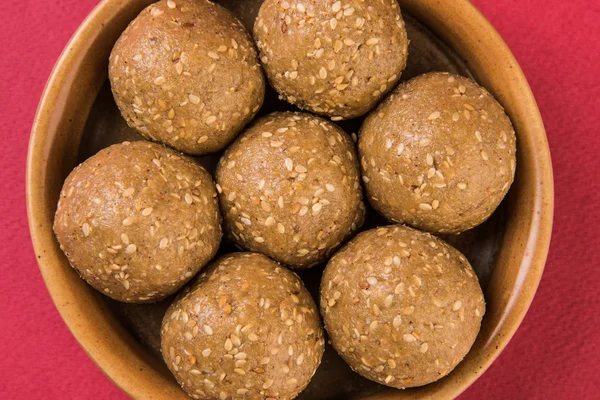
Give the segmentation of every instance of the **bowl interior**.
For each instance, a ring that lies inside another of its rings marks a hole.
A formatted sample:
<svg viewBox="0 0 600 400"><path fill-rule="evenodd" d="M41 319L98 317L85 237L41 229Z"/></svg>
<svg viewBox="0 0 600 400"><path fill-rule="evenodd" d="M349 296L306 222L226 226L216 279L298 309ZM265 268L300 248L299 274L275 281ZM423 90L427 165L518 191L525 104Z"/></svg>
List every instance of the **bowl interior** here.
<svg viewBox="0 0 600 400"><path fill-rule="evenodd" d="M58 196L63 181L74 166L110 144L143 139L125 123L114 102L106 76L109 52L122 30L150 0L107 0L96 9L70 44L70 53L64 53L48 86L34 125L28 165L28 198L32 236L44 278L65 321L91 357L124 391L137 398L186 398L162 362L160 354L160 323L172 297L156 304L136 305L119 303L97 293L75 274L60 251L50 230ZM461 235L443 237L465 254L476 270L485 293L488 306L481 333L472 351L453 373L436 383L423 388L398 391L387 389L354 373L328 344L321 366L307 389L300 395L300 399L413 398L431 396L453 397L466 388L491 362L512 335L530 302L540 277L546 252L549 229L534 246L535 253L526 259L523 252L535 226L538 231L547 225L549 199L534 191L526 182L543 177L542 170L535 176L521 172L529 164L544 165L528 147L528 140L532 127L523 125L515 99L504 98L490 79L491 66L468 68L465 61L474 49L461 47L452 37L452 31L438 31L439 35L449 40L450 47L424 25L435 15L442 19L445 6L434 6L435 1L400 1L411 41L408 65L402 80L430 71L446 71L476 78L498 96L512 118L518 137L518 165L516 182L508 197L490 219L482 225ZM262 0L245 1L221 0L222 4L234 12L250 30ZM318 287L324 265L299 273L314 297L318 300ZM294 110L293 106L281 101L272 89L268 89L261 115L277 110ZM386 224L384 219L370 210L364 229ZM196 158L212 172L220 154ZM363 119L357 119L340 123L347 132L357 132ZM543 220L541 213L535 216L536 199L541 199L536 208L545 210L546 222L535 225L535 220ZM221 247L220 254L235 250L226 240ZM539 144L544 151L545 136L541 125L542 138ZM473 13L467 1L457 1ZM513 313L515 305L519 303L521 314ZM472 29L486 34L486 26ZM77 66L73 73L67 67Z"/></svg>

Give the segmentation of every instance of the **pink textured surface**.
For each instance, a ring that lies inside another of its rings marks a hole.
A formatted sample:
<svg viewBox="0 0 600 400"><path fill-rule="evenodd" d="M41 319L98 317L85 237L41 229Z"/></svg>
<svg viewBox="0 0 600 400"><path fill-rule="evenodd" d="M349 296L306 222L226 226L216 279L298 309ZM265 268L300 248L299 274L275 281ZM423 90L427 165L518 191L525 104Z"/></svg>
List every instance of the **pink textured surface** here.
<svg viewBox="0 0 600 400"><path fill-rule="evenodd" d="M524 69L535 94L546 124L554 165L556 192L555 228L548 263L539 291L523 324L505 351L482 378L463 395L461 399L597 399L600 392L598 373L600 369L600 255L600 157L600 95L600 53L596 44L600 34L600 3L596 0L473 0L504 37ZM2 260L0 284L0 399L119 399L125 397L88 358L64 325L43 284L30 242L25 209L25 164L29 132L39 98L53 65L72 34L98 0L19 0L0 3L0 105L0 256Z"/></svg>

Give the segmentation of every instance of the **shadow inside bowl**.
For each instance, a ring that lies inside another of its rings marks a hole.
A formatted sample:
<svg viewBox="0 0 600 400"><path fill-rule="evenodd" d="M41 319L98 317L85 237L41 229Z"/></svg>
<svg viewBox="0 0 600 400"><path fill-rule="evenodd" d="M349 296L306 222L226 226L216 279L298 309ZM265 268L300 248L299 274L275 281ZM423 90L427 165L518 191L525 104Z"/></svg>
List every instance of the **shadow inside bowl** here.
<svg viewBox="0 0 600 400"><path fill-rule="evenodd" d="M82 162L107 146L125 141L144 140L133 129L129 128L121 116L114 101L108 81L106 81L99 93L90 112L81 140L78 162ZM322 363L308 387L300 394L299 399L343 399L356 398L381 391L385 387L366 379L353 372L328 344ZM431 71L446 71L472 77L463 62L431 32L413 18L404 14L410 41L408 65L403 75L403 80ZM503 239L506 216L506 202L503 202L491 218L479 227L460 235L443 237L467 256L479 276L484 292L489 280ZM155 357L160 361L160 327L163 316L173 297L154 304L140 305L120 303L106 298L109 308L128 331ZM224 0L224 4L238 14L246 25L251 24L258 9L257 2L239 2ZM318 304L319 284L324 266L322 265L299 273ZM279 110L297 110L293 106L280 100L275 92L269 87L260 116ZM364 229L389 224L381 216L369 209ZM196 158L210 171L214 172L220 153ZM362 122L362 118L339 123L348 133L356 133ZM236 251L232 244L224 240L218 254Z"/></svg>

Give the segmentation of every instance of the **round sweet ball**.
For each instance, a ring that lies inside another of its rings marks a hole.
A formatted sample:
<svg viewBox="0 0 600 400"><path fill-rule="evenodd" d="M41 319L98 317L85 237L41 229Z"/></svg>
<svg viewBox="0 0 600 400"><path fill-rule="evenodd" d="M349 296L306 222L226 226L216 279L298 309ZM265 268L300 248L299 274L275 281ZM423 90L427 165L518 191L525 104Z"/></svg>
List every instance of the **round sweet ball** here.
<svg viewBox="0 0 600 400"><path fill-rule="evenodd" d="M210 174L191 159L161 145L143 141L113 145L101 151L74 169L66 180L61 191L54 223L54 230L61 248L76 271L93 287L104 294L119 301L137 303L157 301L175 292L193 277L216 253L222 236L216 190Z"/></svg>
<svg viewBox="0 0 600 400"><path fill-rule="evenodd" d="M172 304L164 317L161 332L163 358L181 386L193 399L292 399L306 387L320 363L324 350L323 333L317 307L298 276L264 256L256 253L235 253L223 257L211 264Z"/></svg>
<svg viewBox="0 0 600 400"><path fill-rule="evenodd" d="M417 77L399 86L364 122L359 134L359 152L365 185L372 206L390 220L405 223L423 230L440 233L459 233L481 224L495 211L507 193L514 179L516 160L516 144L515 133L510 120L502 107L489 92L469 79L444 73L432 73Z"/></svg>
<svg viewBox="0 0 600 400"><path fill-rule="evenodd" d="M221 159L217 168L216 179L226 230L236 244L244 248L262 253L293 268L307 268L326 260L329 254L353 232L363 224L365 210L360 183L358 162L351 138L337 126L321 118L309 114L288 112L271 114L257 122L230 146Z"/></svg>
<svg viewBox="0 0 600 400"><path fill-rule="evenodd" d="M326 267L321 285L320 307L331 343L335 349L353 370L367 378L385 385L397 388L421 386L435 381L445 376L460 362L470 349L479 331L485 308L484 298L475 273L463 255L444 242L429 234L398 225L362 232L334 256Z"/></svg>
<svg viewBox="0 0 600 400"><path fill-rule="evenodd" d="M109 66L109 77L116 102L127 123L141 133L146 138L161 142L188 154L199 155L218 151L224 148L254 116L261 106L264 98L265 84L254 44L250 36L238 20L222 7L207 0L161 0L145 9L126 29L116 43L110 57Z"/></svg>
<svg viewBox="0 0 600 400"><path fill-rule="evenodd" d="M261 7L254 28L254 33L263 66L271 84L285 100L303 109L339 120L359 117L371 110L387 92L394 87L406 65L409 41L397 0L375 1L353 0L342 1L266 0Z"/></svg>

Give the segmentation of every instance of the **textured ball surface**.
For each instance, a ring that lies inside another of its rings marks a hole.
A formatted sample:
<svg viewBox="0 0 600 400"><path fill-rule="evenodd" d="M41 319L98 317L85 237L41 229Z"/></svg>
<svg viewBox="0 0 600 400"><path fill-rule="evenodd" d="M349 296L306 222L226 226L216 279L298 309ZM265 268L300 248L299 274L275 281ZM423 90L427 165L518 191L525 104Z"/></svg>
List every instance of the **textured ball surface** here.
<svg viewBox="0 0 600 400"><path fill-rule="evenodd" d="M139 131L146 138L161 142L189 154L198 155L218 151L224 148L254 116L263 103L265 83L252 39L238 20L222 7L206 0L161 0L145 9L125 30L115 45L110 57L109 76L113 93L117 104L128 124Z"/></svg>
<svg viewBox="0 0 600 400"><path fill-rule="evenodd" d="M192 397L198 399L292 399L307 385L320 363L324 349L323 333L317 308L310 295L296 275L264 256L254 253L236 253L221 258L210 265L172 304L164 317L162 329L162 352L167 365L183 388Z"/></svg>
<svg viewBox="0 0 600 400"><path fill-rule="evenodd" d="M54 230L61 247L72 265L89 284L104 294L123 302L153 302L174 293L193 277L216 253L222 236L216 190L210 174L190 158L157 144L141 141L113 145L101 151L74 169L65 181L60 196L54 223Z"/></svg>
<svg viewBox="0 0 600 400"><path fill-rule="evenodd" d="M364 208L359 177L359 166L351 138L337 126L321 118L302 113L274 113L260 120L243 134L226 152L219 163L216 176L227 231L235 242L245 248L263 253L292 267L306 268L325 261L330 253L346 238L361 225L364 219Z"/></svg>
<svg viewBox="0 0 600 400"><path fill-rule="evenodd" d="M514 179L516 160L516 138L511 122L501 106L490 93L469 79L444 73L432 73L420 76L400 85L365 121L359 134L359 152L365 185L371 205L390 220L405 223L423 230L442 233L458 233L481 224L496 210L508 191Z"/></svg>
<svg viewBox="0 0 600 400"><path fill-rule="evenodd" d="M385 94L394 87L406 65L409 43L404 23L396 0L379 0L375 1L353 0L343 1L266 0L261 7L254 28L254 34L260 53L262 63L272 86L280 93L281 97L303 109L338 120L359 117L373 108Z"/></svg>
<svg viewBox="0 0 600 400"><path fill-rule="evenodd" d="M336 350L355 372L382 384L398 388L421 386L435 381L446 375L460 362L470 349L478 333L485 308L484 298L476 275L467 260L455 249L431 235L399 225L395 225L363 232L351 241L332 258L326 267L322 281L320 307L331 343Z"/></svg>

